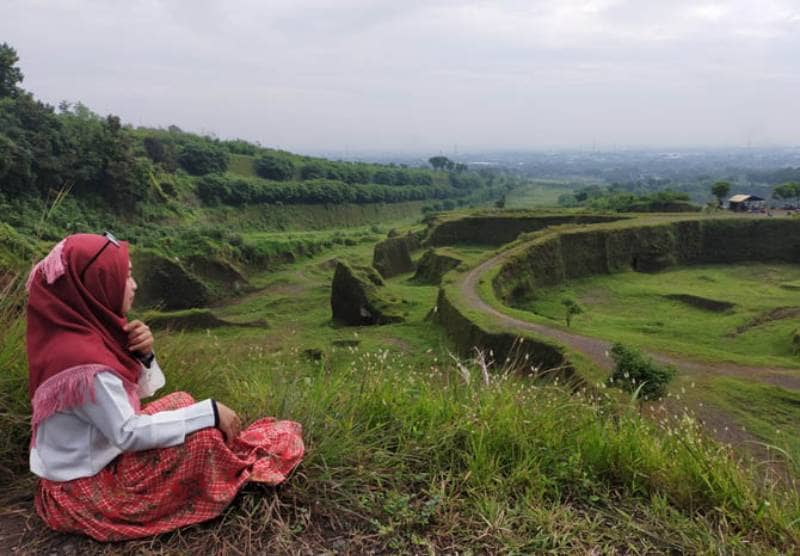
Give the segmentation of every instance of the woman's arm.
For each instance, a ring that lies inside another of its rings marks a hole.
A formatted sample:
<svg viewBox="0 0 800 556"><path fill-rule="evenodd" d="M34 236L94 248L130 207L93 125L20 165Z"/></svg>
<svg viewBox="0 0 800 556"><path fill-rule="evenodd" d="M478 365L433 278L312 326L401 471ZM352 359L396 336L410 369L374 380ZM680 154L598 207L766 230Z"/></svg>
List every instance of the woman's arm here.
<svg viewBox="0 0 800 556"><path fill-rule="evenodd" d="M178 445L184 442L186 435L201 429L215 426L214 412L210 398L180 409L160 412L152 415L138 414L134 412L120 378L110 372L100 372L94 378L94 401L90 401L75 410L76 415L91 423L100 430L105 437L122 451L137 451Z"/></svg>
<svg viewBox="0 0 800 556"><path fill-rule="evenodd" d="M140 398L146 398L152 396L154 393L165 385L165 377L157 361L153 355L149 362L142 362L142 369L138 383L138 388L137 393Z"/></svg>

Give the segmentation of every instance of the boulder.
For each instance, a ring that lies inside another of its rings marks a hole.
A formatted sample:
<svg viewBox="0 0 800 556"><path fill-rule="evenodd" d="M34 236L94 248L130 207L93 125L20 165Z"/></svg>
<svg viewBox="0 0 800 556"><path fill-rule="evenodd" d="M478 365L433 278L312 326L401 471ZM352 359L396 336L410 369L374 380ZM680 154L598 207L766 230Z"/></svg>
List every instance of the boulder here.
<svg viewBox="0 0 800 556"><path fill-rule="evenodd" d="M334 320L349 325L363 325L384 324L404 321L400 309L400 301L385 292L383 279L374 268L365 266L352 266L343 262L338 262L334 274L331 291L331 306Z"/></svg>
<svg viewBox="0 0 800 556"><path fill-rule="evenodd" d="M135 302L136 308L159 308L170 311L203 306L209 299L209 291L205 284L190 272L177 260L169 258L153 250L147 249L139 249L132 253L133 274L137 280L138 286Z"/></svg>
<svg viewBox="0 0 800 556"><path fill-rule="evenodd" d="M390 237L376 244L374 248L373 259L373 266L384 278L388 278L401 274L414 271L414 266L410 253L420 248L420 240L417 234L410 232L407 235Z"/></svg>
<svg viewBox="0 0 800 556"><path fill-rule="evenodd" d="M193 255L186 259L186 268L193 274L205 282L215 297L223 297L249 288L249 283L236 266L221 258L210 256Z"/></svg>
<svg viewBox="0 0 800 556"><path fill-rule="evenodd" d="M417 282L427 284L439 284L444 274L450 270L459 266L462 261L454 257L438 252L433 249L428 249L420 259L417 265L417 270L413 278Z"/></svg>

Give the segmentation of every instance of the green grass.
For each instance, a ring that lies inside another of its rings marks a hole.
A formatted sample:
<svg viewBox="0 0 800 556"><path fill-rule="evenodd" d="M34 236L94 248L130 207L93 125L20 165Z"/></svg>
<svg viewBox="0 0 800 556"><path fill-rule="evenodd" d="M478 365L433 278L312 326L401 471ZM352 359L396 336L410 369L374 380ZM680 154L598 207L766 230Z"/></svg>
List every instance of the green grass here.
<svg viewBox="0 0 800 556"><path fill-rule="evenodd" d="M534 179L529 181L526 185L516 188L506 196L506 201L505 208L510 209L515 209L545 207L554 207L558 206L558 198L563 194L570 193L588 184L583 182L577 183L565 180L549 179Z"/></svg>
<svg viewBox="0 0 800 556"><path fill-rule="evenodd" d="M735 416L739 424L759 438L767 445L785 451L791 457L792 467L796 470L800 469L800 392L771 384L758 383L754 381L731 377L716 377L703 386L700 392L703 398Z"/></svg>
<svg viewBox="0 0 800 556"><path fill-rule="evenodd" d="M228 167L228 173L240 176L249 177L257 177L254 167L255 158L248 155L232 154L230 157Z"/></svg>
<svg viewBox="0 0 800 556"><path fill-rule="evenodd" d="M600 275L568 282L558 287L538 290L534 299L517 306L555 323L564 324L564 310L561 299L572 298L585 308L585 313L574 317L572 329L580 333L636 345L646 348L711 361L728 361L746 365L799 368L800 362L792 352L791 334L797 327L797 317L764 322L737 334L737 329L778 307L800 307L796 291L781 286L800 279L800 267L789 265L755 263L724 266L702 266L674 269L654 274L630 272L610 275ZM684 302L663 298L671 294L686 294L735 304L732 310L719 312L698 308Z"/></svg>
<svg viewBox="0 0 800 556"><path fill-rule="evenodd" d="M304 427L308 455L296 473L279 490L248 486L219 520L156 538L110 546L70 538L78 553L284 553L333 551L405 553L451 552L584 553L670 553L789 552L800 542L800 498L793 489L761 480L760 468L739 462L733 451L706 438L691 419L681 415L667 417L660 423L640 418L634 404L619 405L603 393L571 393L561 387L540 385L496 368L487 384L474 362L460 367L450 359L441 328L424 319L436 300L437 287L410 284L410 274L394 277L386 285L393 295L408 300L407 322L377 327L341 327L331 324L329 299L333 257L364 264L371 260L372 244L356 241L252 276L261 289L213 310L216 316L232 321L267 320L269 327L157 333L156 347L168 380L167 391L186 390L197 398L214 397L236 409L248 420L264 415L298 420ZM33 483L26 471L28 419L20 281L0 299L0 433L0 467L8 509L38 525L31 506ZM37 526L22 535L26 551L48 553L66 540ZM476 261L488 253L468 247L457 251ZM254 234L248 240L278 243L282 237Z"/></svg>
<svg viewBox="0 0 800 556"><path fill-rule="evenodd" d="M749 469L736 464L730 451L705 439L692 422L672 418L660 429L633 411L612 406L602 397L572 395L557 386L540 386L501 372L486 385L475 366L461 373L436 350L421 354L416 361L387 349L330 348L320 361L309 361L291 340L269 349L258 336L187 333L159 337L159 355L172 389L192 392L196 398L217 397L239 410L249 420L265 414L303 422L308 455L298 471L278 493L248 488L219 521L150 540L119 545L114 550L132 553L205 549L283 552L314 548L318 551L343 538L352 551L584 552L596 546L605 551L668 552L714 552L736 550L786 550L800 539L794 521L800 514L796 495L760 485ZM50 536L40 533L26 544L35 552ZM78 543L81 553L101 551L100 545Z"/></svg>

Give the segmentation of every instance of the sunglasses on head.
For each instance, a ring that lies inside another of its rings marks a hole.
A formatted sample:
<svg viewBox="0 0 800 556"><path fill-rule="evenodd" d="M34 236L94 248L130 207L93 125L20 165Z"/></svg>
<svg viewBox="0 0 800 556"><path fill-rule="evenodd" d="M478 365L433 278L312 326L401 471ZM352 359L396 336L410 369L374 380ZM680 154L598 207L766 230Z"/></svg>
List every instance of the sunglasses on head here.
<svg viewBox="0 0 800 556"><path fill-rule="evenodd" d="M108 246L113 244L115 247L119 248L120 244L116 237L109 231L105 231L102 235L108 240L106 242L99 250L89 261L84 267L80 274L80 279L83 283L85 273L88 268L103 252Z"/></svg>

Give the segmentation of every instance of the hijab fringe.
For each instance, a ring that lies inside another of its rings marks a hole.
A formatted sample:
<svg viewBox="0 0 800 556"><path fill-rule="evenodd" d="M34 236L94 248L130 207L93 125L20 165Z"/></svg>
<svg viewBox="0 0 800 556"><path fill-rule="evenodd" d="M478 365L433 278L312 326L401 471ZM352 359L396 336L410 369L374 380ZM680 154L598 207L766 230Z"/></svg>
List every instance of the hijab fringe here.
<svg viewBox="0 0 800 556"><path fill-rule="evenodd" d="M48 284L52 284L61 276L66 272L66 263L64 259L63 252L66 239L58 243L50 252L47 256L36 264L31 271L26 284L26 289L29 293L32 282L39 270L43 271L46 280Z"/></svg>
<svg viewBox="0 0 800 556"><path fill-rule="evenodd" d="M32 402L33 415L31 420L32 430L31 447L35 446L35 441L39 424L55 413L84 405L89 399L95 403L94 378L97 373L106 371L113 372L116 376L120 376L115 370L101 364L89 364L68 368L54 375L41 384L36 390ZM133 408L138 413L140 408L140 404L137 393L137 385L121 379Z"/></svg>

